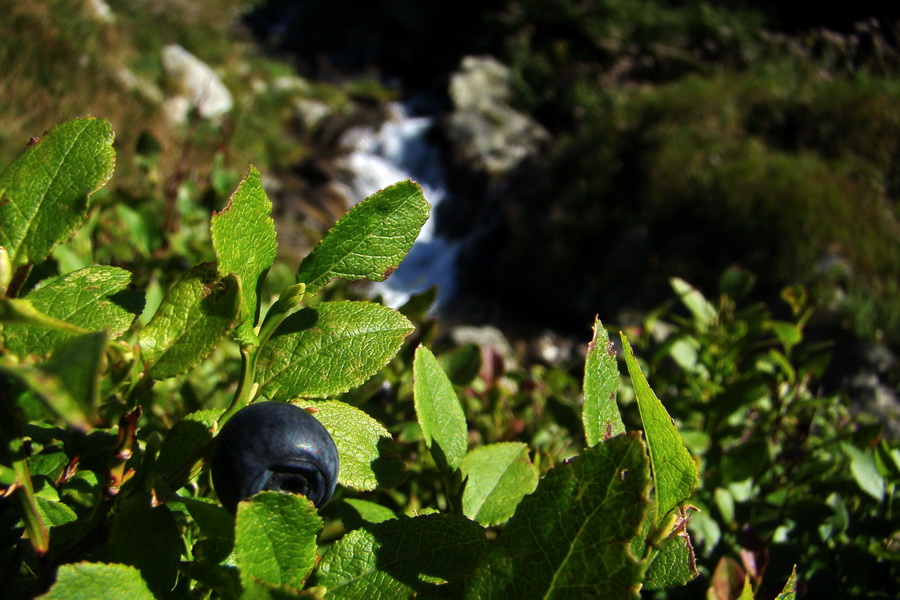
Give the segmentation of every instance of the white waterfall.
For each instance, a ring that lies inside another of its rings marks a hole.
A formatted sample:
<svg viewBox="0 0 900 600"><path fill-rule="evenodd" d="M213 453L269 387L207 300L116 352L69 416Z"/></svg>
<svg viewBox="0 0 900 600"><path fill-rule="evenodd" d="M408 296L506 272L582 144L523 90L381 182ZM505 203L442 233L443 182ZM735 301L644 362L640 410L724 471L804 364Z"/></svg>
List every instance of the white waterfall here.
<svg viewBox="0 0 900 600"><path fill-rule="evenodd" d="M435 124L431 116L411 116L408 107L399 103L390 105L390 117L377 129L359 127L348 130L342 139L342 144L351 151L341 162L341 166L349 175L343 182L348 188L348 197L354 203L389 185L405 179L412 179L422 187L426 199L432 206L431 216L422 229L411 251L397 270L384 282L372 285L372 293L381 295L387 305L395 308L403 304L412 294L423 291L434 285L438 286L437 309L444 302L452 298L455 290L455 273L458 244L435 235L435 214L437 206L447 195L446 175L439 149L427 141L429 131Z"/></svg>

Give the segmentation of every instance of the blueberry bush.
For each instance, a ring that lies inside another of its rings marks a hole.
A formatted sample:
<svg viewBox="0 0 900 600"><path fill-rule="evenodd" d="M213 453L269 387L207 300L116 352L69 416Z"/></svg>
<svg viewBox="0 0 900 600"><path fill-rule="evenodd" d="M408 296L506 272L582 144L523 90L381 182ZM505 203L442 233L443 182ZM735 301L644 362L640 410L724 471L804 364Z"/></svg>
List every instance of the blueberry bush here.
<svg viewBox="0 0 900 600"><path fill-rule="evenodd" d="M703 479L690 502L701 509L689 523L700 561L710 570L702 577L720 590L749 576L756 590L773 594L794 563L802 590L812 598L840 594L848 597L893 598L898 574L900 518L896 511L900 457L897 440L889 441L884 419L854 411L845 394L826 388L823 381L834 342L806 340L812 302L801 287L792 286L781 291L785 306L778 316L762 303L743 305L755 282L749 273L732 268L721 276L719 297L712 301L682 280L672 280L680 311L665 308L647 317L639 344L669 412L681 426L688 449L703 463Z"/></svg>
<svg viewBox="0 0 900 600"><path fill-rule="evenodd" d="M697 455L647 382L626 334L619 337L637 418L627 428L617 401L621 378L614 348L601 321L595 321L579 387L576 449L554 445L555 428L512 427L509 414L540 421L500 379L475 381L483 366L471 347L436 355L430 348L435 325L424 316L428 298L415 298L399 311L331 289L333 279L381 281L398 268L431 210L417 184L406 180L375 193L342 217L300 264L292 280L271 291L278 242L260 173L252 167L207 228L213 259L192 264L166 253L181 239L180 257L202 255L188 235L153 244L150 273L91 263L62 268L92 254L104 236L78 236L96 225L101 189L114 173L113 131L103 118L67 121L33 142L0 176L0 562L3 597L90 598L637 598L645 590L676 589L695 578L699 570L687 524L711 502L693 499L701 480ZM698 398L725 385L704 350L706 338L681 336L665 347L682 368L700 373ZM737 475L715 471L710 482L720 511L736 498ZM262 417L239 423L246 410L285 402L302 409L302 418ZM842 447L868 482L881 481L869 454L848 443ZM793 598L797 582L790 572L779 598ZM740 598L754 598L752 577L745 575ZM774 353L766 365L772 370L787 368ZM886 450L880 458L896 467L896 455ZM153 237L133 223L134 238ZM267 453L290 446L288 459ZM325 466L312 476L306 462ZM785 405L800 391L785 389ZM313 442L297 441L314 428ZM337 465L337 487L328 479Z"/></svg>

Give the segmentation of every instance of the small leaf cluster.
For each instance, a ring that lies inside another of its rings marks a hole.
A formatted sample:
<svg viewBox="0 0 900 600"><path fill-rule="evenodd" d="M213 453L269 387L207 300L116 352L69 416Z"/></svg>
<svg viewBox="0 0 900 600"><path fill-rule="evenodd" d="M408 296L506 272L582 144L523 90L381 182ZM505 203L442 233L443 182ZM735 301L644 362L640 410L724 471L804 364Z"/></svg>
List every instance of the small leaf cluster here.
<svg viewBox="0 0 900 600"><path fill-rule="evenodd" d="M794 565L810 596L831 596L837 589L847 596L893 597L896 580L900 521L896 509L900 491L900 449L882 437L883 423L852 411L844 394L821 391L831 343L807 342L804 331L812 312L804 288L790 287L781 291L785 306L779 319L764 304L742 304L753 288L753 276L735 268L722 275L719 296L713 300L679 278L670 282L678 300L648 317L640 341L656 383L692 454L703 463L703 477L690 502L701 510L688 523L706 568L701 575L711 588L724 589L747 578L773 594Z"/></svg>
<svg viewBox="0 0 900 600"><path fill-rule="evenodd" d="M45 273L47 259L89 216L93 193L111 177L114 163L111 126L103 119L85 118L64 123L37 140L0 175L0 412L0 524L0 585L5 597L264 598L523 598L638 597L640 590L679 587L697 575L692 544L684 525L693 510L687 502L699 484L699 469L668 413L649 386L625 335L621 339L643 431L627 431L617 406L618 368L605 329L597 320L586 362L581 418L584 434L576 454L543 468L534 461L541 455L519 440L502 439L472 444L466 412L450 376L472 380L467 348L441 361L428 347L405 314L373 302L323 299L322 291L334 278L381 281L398 267L428 217L429 208L418 185L408 180L383 189L352 208L301 262L293 281L269 301L262 289L278 250L271 210L259 172L251 168L225 207L210 218L209 235L216 260L185 267L152 304L124 268L94 265L34 281L33 272ZM321 513L302 495L265 491L239 503L234 515L218 504L206 465L217 432L239 409L257 400L293 402L313 413L333 436L341 462L334 505ZM393 383L411 392L413 422L380 422L373 414L404 415L411 409L366 396L371 381ZM196 376L221 378L208 403L191 395L190 381ZM206 369L224 356L240 363L236 377ZM395 446L407 436L421 453L402 453ZM416 471L433 473L438 484L429 491ZM796 582L792 578L783 592L791 598Z"/></svg>

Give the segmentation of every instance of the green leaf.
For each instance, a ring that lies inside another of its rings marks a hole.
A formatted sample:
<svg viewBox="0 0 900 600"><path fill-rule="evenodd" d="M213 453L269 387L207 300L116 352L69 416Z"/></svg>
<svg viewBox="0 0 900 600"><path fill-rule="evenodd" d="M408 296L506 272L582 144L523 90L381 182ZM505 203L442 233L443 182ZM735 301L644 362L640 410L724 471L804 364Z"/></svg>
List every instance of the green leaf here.
<svg viewBox="0 0 900 600"><path fill-rule="evenodd" d="M438 361L452 383L457 386L469 386L480 373L482 369L482 350L477 344L467 343L443 353L438 357Z"/></svg>
<svg viewBox="0 0 900 600"><path fill-rule="evenodd" d="M797 586L797 580L796 565L793 565L792 572L782 591L774 600L794 600L796 596Z"/></svg>
<svg viewBox="0 0 900 600"><path fill-rule="evenodd" d="M35 505L46 527L52 531L54 527L75 521L78 518L75 512L67 505L57 500L53 500L38 496L37 495Z"/></svg>
<svg viewBox="0 0 900 600"><path fill-rule="evenodd" d="M86 333L84 329L61 320L48 316L37 310L29 300L24 298L0 298L0 324L31 327L56 329L71 335L80 335Z"/></svg>
<svg viewBox="0 0 900 600"><path fill-rule="evenodd" d="M64 343L55 351L50 359L39 368L46 374L57 377L76 404L82 418L88 422L93 422L96 416L96 411L100 398L100 378L104 365L104 358L107 341L107 334L102 331L87 334ZM54 398L44 397L50 407L54 409ZM69 421L73 415L61 415Z"/></svg>
<svg viewBox="0 0 900 600"><path fill-rule="evenodd" d="M644 588L650 590L660 590L683 586L698 576L693 548L689 536L686 531L672 536L664 541L648 566L644 576Z"/></svg>
<svg viewBox="0 0 900 600"><path fill-rule="evenodd" d="M107 330L111 338L116 338L127 330L143 308L143 294L130 288L132 274L123 269L105 266L92 266L62 276L31 292L25 298L38 313L79 328L82 332ZM78 335L78 329L66 330L51 322L43 323L38 316L28 324L7 324L4 330L8 347L13 353L45 356L64 341Z"/></svg>
<svg viewBox="0 0 900 600"><path fill-rule="evenodd" d="M745 577L741 593L737 600L754 600L754 596L750 580L749 572Z"/></svg>
<svg viewBox="0 0 900 600"><path fill-rule="evenodd" d="M300 407L316 409L312 413L325 427L332 436L339 453L339 468L338 483L349 488L362 491L370 491L378 488L391 489L403 481L406 476L404 463L396 452L392 436L380 423L359 409L339 401L317 401L307 400L294 402Z"/></svg>
<svg viewBox="0 0 900 600"><path fill-rule="evenodd" d="M200 362L210 354L230 329L238 315L240 304L240 291L238 280L232 275L219 279L215 263L205 263L188 270L167 294L151 320L139 335L142 358L151 378L159 380L175 376L185 372Z"/></svg>
<svg viewBox="0 0 900 600"><path fill-rule="evenodd" d="M249 500L239 503L235 527L235 561L240 571L242 584L247 585L257 580L278 586L284 585L297 589L301 589L316 561L316 537L323 524L312 502L303 497L280 492L261 492Z"/></svg>
<svg viewBox="0 0 900 600"><path fill-rule="evenodd" d="M8 251L2 246L0 246L0 296L6 295L7 288L13 276L13 268L11 259Z"/></svg>
<svg viewBox="0 0 900 600"><path fill-rule="evenodd" d="M184 548L182 537L174 517L166 505L151 507L147 496L135 496L125 500L114 515L108 545L109 557L138 568L150 588L158 595L162 596L173 588L176 580L178 562Z"/></svg>
<svg viewBox="0 0 900 600"><path fill-rule="evenodd" d="M414 399L417 418L422 429L425 441L437 463L443 469L457 470L466 453L468 432L464 413L451 383L432 352L424 346L419 346L416 351L413 366L414 388Z"/></svg>
<svg viewBox="0 0 900 600"><path fill-rule="evenodd" d="M786 347L791 347L800 343L803 337L802 328L797 324L788 322L771 320L765 323L766 328L772 331L778 338L781 343Z"/></svg>
<svg viewBox="0 0 900 600"><path fill-rule="evenodd" d="M372 281L383 281L397 268L412 246L422 226L428 218L430 207L424 198L420 186L408 180L388 187L370 196L355 206L334 225L310 254L303 259L297 274L297 282L306 284L307 294L312 295L334 278L342 278L350 280L365 279Z"/></svg>
<svg viewBox="0 0 900 600"><path fill-rule="evenodd" d="M477 447L467 454L459 466L466 481L462 501L464 515L486 526L497 525L509 519L524 496L533 492L537 485L539 476L537 467L530 461L527 444L518 442L505 442Z"/></svg>
<svg viewBox="0 0 900 600"><path fill-rule="evenodd" d="M877 470L885 478L886 482L895 483L900 482L900 449L891 449L886 440L882 439L874 448L874 458Z"/></svg>
<svg viewBox="0 0 900 600"><path fill-rule="evenodd" d="M240 600L323 600L322 590L302 590L298 591L288 586L276 586L263 581L255 580L244 585L243 591L240 596Z"/></svg>
<svg viewBox="0 0 900 600"><path fill-rule="evenodd" d="M586 590L597 597L607 599L638 599L643 567L629 552L629 541L639 533L648 509L650 483L648 462L639 431L617 436L588 449L581 455L550 470L533 493L525 498L468 581L465 598L476 599L584 598Z"/></svg>
<svg viewBox="0 0 900 600"><path fill-rule="evenodd" d="M180 568L190 579L194 580L204 587L217 593L219 598L226 600L235 600L242 597L242 587L237 569L233 566L228 566L195 560L191 562L184 562L180 564Z"/></svg>
<svg viewBox="0 0 900 600"><path fill-rule="evenodd" d="M48 408L76 429L87 430L95 418L99 396L100 374L103 367L104 352L107 340L105 332L97 332L84 335L66 342L56 350L46 363L35 366L0 363L0 370L21 381L46 404Z"/></svg>
<svg viewBox="0 0 900 600"><path fill-rule="evenodd" d="M54 447L46 447L39 453L30 455L27 460L30 472L33 478L37 475L43 475L52 480L57 480L62 475L64 470L70 459L62 447Z"/></svg>
<svg viewBox="0 0 900 600"><path fill-rule="evenodd" d="M207 498L199 498L181 497L176 500L183 504L199 528L203 536L208 539L213 539L223 543L228 546L233 546L234 528L234 516L218 504Z"/></svg>
<svg viewBox="0 0 900 600"><path fill-rule="evenodd" d="M261 350L257 360L256 379L263 397L274 400L284 400L297 397L323 397L343 393L361 384L377 373L398 351L405 337L413 331L413 325L401 314L384 306L368 302L341 301L337 302L324 302L313 308L306 308L286 318Z"/></svg>
<svg viewBox="0 0 900 600"><path fill-rule="evenodd" d="M81 562L73 564L65 564L59 567L54 584L46 594L40 597L44 600L120 600L124 598L131 600L155 600L138 570L133 567L122 564L108 564Z"/></svg>
<svg viewBox="0 0 900 600"><path fill-rule="evenodd" d="M484 531L481 526L458 515L433 514L411 518L393 519L352 531L336 542L324 555L317 571L317 583L327 588L327 598L339 599L406 598L414 591L426 589L431 584L443 581L461 581L477 564L486 543Z"/></svg>
<svg viewBox="0 0 900 600"><path fill-rule="evenodd" d="M879 473L873 455L866 453L847 442L842 445L844 452L850 459L850 469L854 479L863 491L879 502L883 501L885 490L885 482L883 478Z"/></svg>
<svg viewBox="0 0 900 600"><path fill-rule="evenodd" d="M695 288L680 278L671 278L670 281L671 286L687 309L691 312L698 330L704 331L717 320L718 313L715 307Z"/></svg>
<svg viewBox="0 0 900 600"><path fill-rule="evenodd" d="M112 175L115 163L115 152L112 146L114 135L107 120L88 117L66 122L52 129L42 138L31 142L22 154L0 174L0 243L9 253L13 267L38 263L46 259L53 247L71 236L83 222L89 208L89 196L107 182Z"/></svg>
<svg viewBox="0 0 900 600"><path fill-rule="evenodd" d="M217 419L221 412L208 410L189 414L183 419L174 425L168 433L160 448L159 455L153 465L153 479L165 484L166 491L176 491L186 484L191 474L191 462L199 459L198 453L212 438L212 433Z"/></svg>
<svg viewBox="0 0 900 600"><path fill-rule="evenodd" d="M230 199L228 206L219 213L214 213L211 220L211 236L220 275L235 273L241 281L241 314L234 332L236 338L245 345L259 342L253 329L259 316L260 301L259 289L276 256L277 246L274 223L271 217L272 205L263 188L260 173L252 167Z"/></svg>
<svg viewBox="0 0 900 600"><path fill-rule="evenodd" d="M592 446L611 437L626 432L616 402L616 393L619 381L619 374L613 347L606 331L599 319L595 319L592 341L589 343L585 362L583 420L587 445Z"/></svg>
<svg viewBox="0 0 900 600"><path fill-rule="evenodd" d="M343 522L348 529L352 529L360 527L365 523L380 523L392 519L398 518L396 514L390 509L378 503L366 500L353 498L345 498L342 503L348 507L345 511L342 506L341 514ZM351 520L356 525L351 525Z"/></svg>
<svg viewBox="0 0 900 600"><path fill-rule="evenodd" d="M698 467L688 451L673 421L650 387L641 371L627 337L620 333L625 353L625 359L632 382L641 417L653 471L654 491L657 503L656 523L660 522L665 515L688 498L698 485L699 479Z"/></svg>

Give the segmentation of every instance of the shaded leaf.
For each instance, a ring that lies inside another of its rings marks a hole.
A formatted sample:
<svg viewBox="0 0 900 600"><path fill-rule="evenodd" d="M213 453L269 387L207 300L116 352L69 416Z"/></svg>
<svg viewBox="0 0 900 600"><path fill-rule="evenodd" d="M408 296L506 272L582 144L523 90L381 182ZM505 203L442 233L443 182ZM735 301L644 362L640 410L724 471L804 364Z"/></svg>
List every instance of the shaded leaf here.
<svg viewBox="0 0 900 600"><path fill-rule="evenodd" d="M677 277L670 279L670 284L684 305L691 313L694 319L695 324L699 330L703 331L713 324L717 317L718 313L715 307L695 288L685 281Z"/></svg>
<svg viewBox="0 0 900 600"><path fill-rule="evenodd" d="M854 479L862 490L880 503L883 499L885 490L885 481L878 471L873 455L865 452L848 443L841 444L844 452L850 459L850 470Z"/></svg>
<svg viewBox="0 0 900 600"><path fill-rule="evenodd" d="M196 581L206 588L213 590L226 600L236 600L242 596L242 588L238 571L236 567L197 561L181 563L180 568L187 576Z"/></svg>
<svg viewBox="0 0 900 600"><path fill-rule="evenodd" d="M13 267L42 262L57 244L70 238L83 222L90 206L89 196L107 182L112 175L115 163L115 152L112 146L114 135L108 120L87 117L68 121L52 129L42 138L31 143L0 175L0 244L9 252Z"/></svg>
<svg viewBox="0 0 900 600"><path fill-rule="evenodd" d="M397 268L412 246L422 226L428 218L430 207L424 198L420 186L408 180L388 187L370 196L355 206L334 225L310 254L303 259L297 274L297 282L306 284L307 293L312 295L335 277L351 280L366 279L373 281L383 281Z"/></svg>
<svg viewBox="0 0 900 600"><path fill-rule="evenodd" d="M104 365L104 358L107 341L107 334L102 331L87 334L69 341L57 348L50 359L39 368L48 375L57 377L77 405L83 419L88 422L93 422L100 399L100 378ZM44 396L45 400L53 410L56 402L56 398Z"/></svg>
<svg viewBox="0 0 900 600"><path fill-rule="evenodd" d="M482 368L482 350L477 344L467 343L443 353L437 357L443 369L452 383L457 386L469 386L480 373Z"/></svg>
<svg viewBox="0 0 900 600"><path fill-rule="evenodd" d="M614 437L588 449L581 455L550 470L539 484L536 491L525 498L467 582L465 598L517 599L550 598L568 599L585 597L588 590L596 597L638 599L643 567L629 552L629 543L640 531L648 509L650 483L648 462L640 434L636 432Z"/></svg>
<svg viewBox="0 0 900 600"><path fill-rule="evenodd" d="M69 506L57 500L52 500L39 496L35 498L35 505L45 526L52 532L52 528L77 520L77 515Z"/></svg>
<svg viewBox="0 0 900 600"><path fill-rule="evenodd" d="M72 427L82 430L88 429L94 419L99 398L99 384L107 338L105 332L89 333L66 342L56 350L47 362L36 366L0 363L0 370L24 383L52 411Z"/></svg>
<svg viewBox="0 0 900 600"><path fill-rule="evenodd" d="M276 586L260 580L246 583L240 596L240 600L322 600L324 597L324 590L320 589L304 590L296 590L287 586Z"/></svg>
<svg viewBox="0 0 900 600"><path fill-rule="evenodd" d="M218 504L209 499L184 497L178 499L185 507L200 529L201 533L205 538L217 540L227 545L233 545L234 529L234 515Z"/></svg>
<svg viewBox="0 0 900 600"><path fill-rule="evenodd" d="M212 434L218 417L222 411L200 411L188 415L172 427L166 435L152 469L154 479L165 482L166 487L172 491L176 491L186 484L191 475L190 461L199 459L198 453L212 438Z"/></svg>
<svg viewBox="0 0 900 600"><path fill-rule="evenodd" d="M411 518L393 519L352 531L334 544L324 555L317 571L317 583L327 588L327 597L337 599L408 598L414 590L423 590L433 583L462 580L478 562L486 543L483 527L458 515L433 514Z"/></svg>
<svg viewBox="0 0 900 600"><path fill-rule="evenodd" d="M136 496L124 501L114 515L108 545L109 557L138 568L150 588L159 596L173 589L176 580L178 562L184 547L180 531L173 515L166 505L151 507L146 497Z"/></svg>

